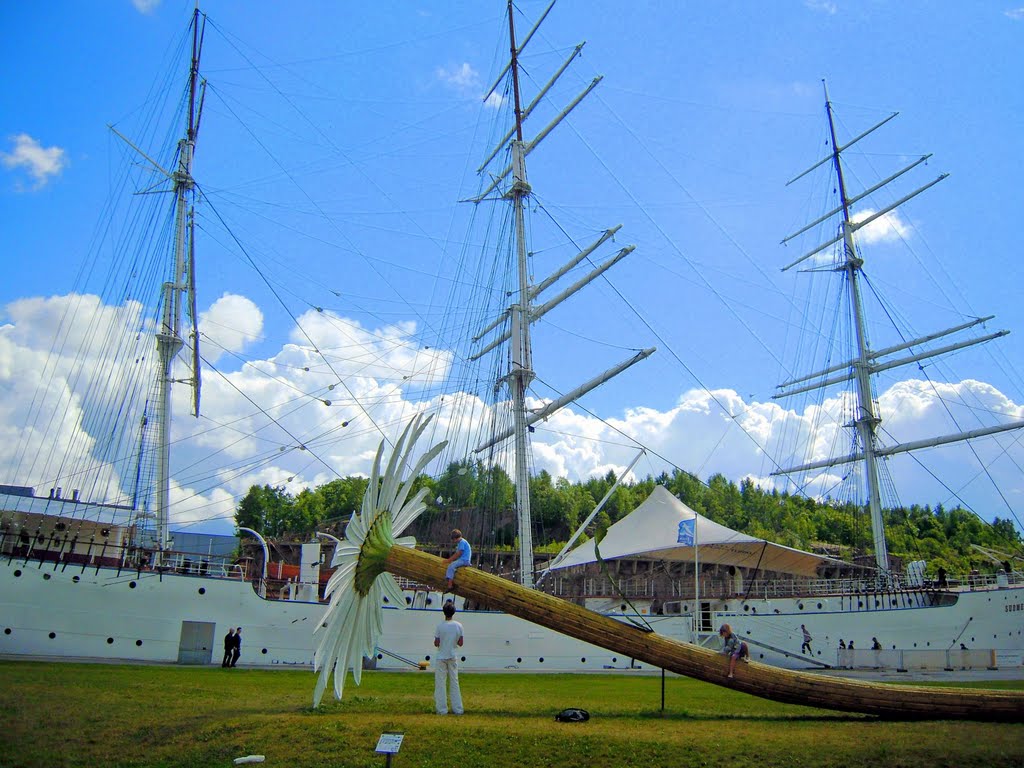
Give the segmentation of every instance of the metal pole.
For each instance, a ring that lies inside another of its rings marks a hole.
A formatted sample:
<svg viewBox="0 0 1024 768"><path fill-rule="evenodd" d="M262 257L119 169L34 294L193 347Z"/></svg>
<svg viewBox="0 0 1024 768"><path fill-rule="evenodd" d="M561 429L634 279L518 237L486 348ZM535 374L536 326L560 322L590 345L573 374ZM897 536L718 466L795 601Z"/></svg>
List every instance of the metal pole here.
<svg viewBox="0 0 1024 768"><path fill-rule="evenodd" d="M250 534L260 542L263 550L264 556L261 580L259 590L260 597L266 597L266 592L267 578L269 559L269 549L266 541L259 533L252 529L240 526L238 530Z"/></svg>

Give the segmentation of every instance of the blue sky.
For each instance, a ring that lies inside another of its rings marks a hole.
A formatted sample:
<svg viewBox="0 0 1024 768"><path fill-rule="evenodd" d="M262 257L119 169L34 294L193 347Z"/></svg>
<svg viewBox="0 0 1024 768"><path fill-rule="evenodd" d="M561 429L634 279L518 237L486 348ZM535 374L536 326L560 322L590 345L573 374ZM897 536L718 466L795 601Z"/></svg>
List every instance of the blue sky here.
<svg viewBox="0 0 1024 768"><path fill-rule="evenodd" d="M968 378L1003 416L1021 418L1023 383L1015 368L1024 344L1019 248L1024 100L1019 84L1024 8L1018 2L936 3L917 2L623 3L561 0L524 56L524 90L532 95L578 41L588 43L531 133L596 74L604 82L530 158L530 178L540 202L532 232L538 272L543 266L548 213L579 243L602 228L624 223L616 243L639 246L594 300L570 303L535 341L539 398L567 389L637 348L657 344L658 355L585 400L584 406L539 429L536 464L573 478L627 465L634 450L609 446L614 436L586 413L599 414L688 470L765 478L770 464L754 444L779 414L768 407L775 385L792 370L794 315L807 278L778 271L811 241L782 248L779 241L822 211L830 191L825 177L784 184L827 152L821 80L826 79L846 140L897 110L901 113L851 157L850 185L860 190L924 152L935 155L898 194L948 171L951 177L901 209L895 228L864 245L870 275L919 334L988 313L1012 332L995 351L962 353L937 379L955 391ZM503 2L281 3L211 2L203 68L211 89L199 143L195 176L233 226L249 235L289 296L334 296L328 309L368 330L415 328L423 345L449 286L434 277L461 252L471 206L455 204L476 190L475 163L490 147L491 124L502 112L480 102L507 54ZM106 126L110 122L134 138L162 82L180 86L183 63L176 57L192 4L124 1L0 5L9 45L2 66L8 107L0 116L0 217L6 237L6 279L0 285L0 319L10 339L36 337L38 316L12 313L12 301L71 293L123 152ZM245 269L209 216L198 300L211 336L250 359L275 360L296 337L290 318L264 296L260 278ZM306 484L330 479L321 467L280 465L232 480L225 490L180 487L179 500L200 499L186 518L223 530L223 512L248 481ZM935 389L909 394L905 369L878 385L899 410L889 418L915 437L933 427ZM1003 482L1017 516L1024 485L1006 440L984 464ZM956 486L984 515L1010 515L974 468ZM948 502L949 493L901 465L903 501ZM0 415L5 433L17 440L16 357L0 366L9 405ZM338 471L363 471L375 438L339 449ZM522 2L517 22L523 34L547 3ZM974 459L948 450L936 458L942 475ZM231 410L210 382L209 407ZM220 363L241 378L245 372L226 355ZM637 471L659 471L663 464L649 459Z"/></svg>

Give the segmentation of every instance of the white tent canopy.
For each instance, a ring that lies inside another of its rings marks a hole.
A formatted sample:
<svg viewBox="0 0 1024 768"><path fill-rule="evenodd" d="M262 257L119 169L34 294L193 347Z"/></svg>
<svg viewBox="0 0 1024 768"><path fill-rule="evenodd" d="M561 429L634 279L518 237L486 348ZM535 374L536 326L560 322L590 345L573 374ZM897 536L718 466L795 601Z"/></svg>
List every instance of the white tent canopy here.
<svg viewBox="0 0 1024 768"><path fill-rule="evenodd" d="M656 486L650 496L633 511L610 527L600 546L601 557L606 560L627 557L655 560L694 561L696 548L700 563L720 564L811 577L816 575L820 565L846 565L840 561L780 545L737 532L699 515L662 486ZM564 559L553 566L553 570L596 562L593 539L570 551Z"/></svg>

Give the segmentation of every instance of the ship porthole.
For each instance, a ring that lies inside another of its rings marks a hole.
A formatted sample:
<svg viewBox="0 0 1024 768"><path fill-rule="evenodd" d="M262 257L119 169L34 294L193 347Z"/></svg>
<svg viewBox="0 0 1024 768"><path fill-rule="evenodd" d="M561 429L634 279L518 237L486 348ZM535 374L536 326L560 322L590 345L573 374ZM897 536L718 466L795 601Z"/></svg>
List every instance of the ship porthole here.
<svg viewBox="0 0 1024 768"><path fill-rule="evenodd" d="M54 632L50 632L48 636L50 640L51 639L55 639L56 637L56 633Z"/></svg>
<svg viewBox="0 0 1024 768"><path fill-rule="evenodd" d="M539 663L544 663L544 658L542 657L539 658Z"/></svg>
<svg viewBox="0 0 1024 768"><path fill-rule="evenodd" d="M6 635L10 635L12 632L11 628L5 628L4 633Z"/></svg>
<svg viewBox="0 0 1024 768"><path fill-rule="evenodd" d="M113 644L114 640L112 637L108 637L106 640L107 644Z"/></svg>
<svg viewBox="0 0 1024 768"><path fill-rule="evenodd" d="M268 654L268 650L267 648L263 648L261 651L261 652L263 655L267 655Z"/></svg>
<svg viewBox="0 0 1024 768"><path fill-rule="evenodd" d="M802 611L803 609L804 611L804 604L800 603L799 605L798 603L798 609Z"/></svg>
<svg viewBox="0 0 1024 768"><path fill-rule="evenodd" d="M130 589L134 589L137 587L137 583L135 581L131 581L128 586L129 586Z"/></svg>
<svg viewBox="0 0 1024 768"><path fill-rule="evenodd" d="M624 612L625 611L627 606L624 604L620 604L620 610Z"/></svg>
<svg viewBox="0 0 1024 768"><path fill-rule="evenodd" d="M77 583L80 581L80 577L76 575L77 576L73 576L72 581L73 583Z"/></svg>
<svg viewBox="0 0 1024 768"><path fill-rule="evenodd" d="M389 603L389 598L386 596L383 597L383 602L385 603Z"/></svg>
<svg viewBox="0 0 1024 768"><path fill-rule="evenodd" d="M51 576L50 574L46 573L43 574L43 579L46 580L50 580Z"/></svg>
<svg viewBox="0 0 1024 768"><path fill-rule="evenodd" d="M516 660L517 663L522 663L522 658L520 657L519 656Z"/></svg>
<svg viewBox="0 0 1024 768"><path fill-rule="evenodd" d="M203 595L205 595L206 591L205 587L202 587L198 589L198 594Z"/></svg>
<svg viewBox="0 0 1024 768"><path fill-rule="evenodd" d="M383 655L379 653L378 652L377 657L378 660L382 660L383 656Z"/></svg>
<svg viewBox="0 0 1024 768"><path fill-rule="evenodd" d="M427 598L425 602L426 605L432 605L433 601L432 598Z"/></svg>
<svg viewBox="0 0 1024 768"><path fill-rule="evenodd" d="M406 595L405 600L406 604L409 605L413 602L412 601L411 597L407 596Z"/></svg>
<svg viewBox="0 0 1024 768"><path fill-rule="evenodd" d="M426 661L430 661L431 658L430 655L426 655L425 658Z"/></svg>
<svg viewBox="0 0 1024 768"><path fill-rule="evenodd" d="M581 663L586 663L586 658L584 657L582 658L581 659Z"/></svg>
<svg viewBox="0 0 1024 768"><path fill-rule="evenodd" d="M748 605L744 605L743 607L744 611L748 611L750 610L750 606Z"/></svg>
<svg viewBox="0 0 1024 768"><path fill-rule="evenodd" d="M22 575L22 571L19 569L14 571L14 575L15 577L19 577Z"/></svg>
<svg viewBox="0 0 1024 768"><path fill-rule="evenodd" d="M464 656L462 656L461 659L462 662L464 662L466 661L466 657Z"/></svg>
<svg viewBox="0 0 1024 768"><path fill-rule="evenodd" d="M141 647L143 643L143 641L141 640L135 640L137 641L135 643L137 647Z"/></svg>
<svg viewBox="0 0 1024 768"><path fill-rule="evenodd" d="M821 610L823 606L821 602L817 603L817 607L820 611Z"/></svg>
<svg viewBox="0 0 1024 768"><path fill-rule="evenodd" d="M613 663L617 663L617 657L613 657L612 660Z"/></svg>

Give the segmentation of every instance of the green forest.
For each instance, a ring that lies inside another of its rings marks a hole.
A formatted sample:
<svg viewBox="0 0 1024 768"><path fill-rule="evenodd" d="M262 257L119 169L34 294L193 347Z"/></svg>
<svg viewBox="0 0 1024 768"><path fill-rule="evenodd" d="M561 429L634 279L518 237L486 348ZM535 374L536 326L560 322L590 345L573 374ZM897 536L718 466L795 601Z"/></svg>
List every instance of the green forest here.
<svg viewBox="0 0 1024 768"><path fill-rule="evenodd" d="M659 483L694 510L718 523L759 538L810 551L822 551L847 559L869 552L871 541L870 523L864 510L856 505L763 490L747 479L738 485L719 474L703 482L692 474L677 470L630 484L621 483L609 498L594 524L610 525L637 507ZM926 559L929 575L944 567L949 573L965 573L974 568L984 572L1000 567L972 544L1000 553L999 559L1024 558L1024 542L1011 520L996 518L991 525L967 509L916 504L884 510L889 551L905 561ZM425 542L444 540L429 531L457 525L459 520L479 518L487 521L480 528L490 533L473 543L480 548L515 548L514 486L503 469L470 462L455 462L438 478L419 476L414 486L427 488L428 509L408 532ZM340 534L350 514L359 508L369 479L352 475L293 495L281 487L253 486L237 507L236 523L275 539L304 539L319 530ZM531 479L530 492L536 550L556 553L617 480L613 472L575 484L542 471Z"/></svg>

